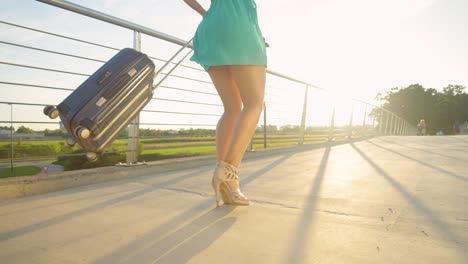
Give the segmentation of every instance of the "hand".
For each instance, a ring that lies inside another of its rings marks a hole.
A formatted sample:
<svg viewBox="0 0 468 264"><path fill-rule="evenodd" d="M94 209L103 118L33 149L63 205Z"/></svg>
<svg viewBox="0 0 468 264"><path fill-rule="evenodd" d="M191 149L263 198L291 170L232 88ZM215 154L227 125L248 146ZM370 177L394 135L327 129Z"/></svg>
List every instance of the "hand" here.
<svg viewBox="0 0 468 264"><path fill-rule="evenodd" d="M266 47L268 48L270 46L266 41L264 37L263 38L264 42Z"/></svg>

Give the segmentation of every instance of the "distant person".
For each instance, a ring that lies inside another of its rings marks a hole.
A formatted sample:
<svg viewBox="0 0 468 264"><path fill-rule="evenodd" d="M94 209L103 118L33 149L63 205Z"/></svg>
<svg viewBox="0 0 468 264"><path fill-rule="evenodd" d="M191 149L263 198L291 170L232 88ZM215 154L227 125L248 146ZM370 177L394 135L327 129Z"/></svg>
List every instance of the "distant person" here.
<svg viewBox="0 0 468 264"><path fill-rule="evenodd" d="M421 136L425 136L426 134L426 123L424 119L421 119L417 126L418 133L417 135Z"/></svg>
<svg viewBox="0 0 468 264"><path fill-rule="evenodd" d="M460 133L460 124L458 120L455 120L454 124L453 125L453 134L455 135L459 135Z"/></svg>
<svg viewBox="0 0 468 264"><path fill-rule="evenodd" d="M238 168L249 143L255 131L263 106L267 65L266 44L258 24L256 4L254 0L211 0L210 8L206 11L196 0L185 0L183 1L204 18L198 26L193 40L194 54L191 59L201 65L208 73L224 105L224 112L216 127L216 146L218 162L213 174L212 183L216 197L217 207L222 197L224 204L249 205L249 199L241 193L239 186Z"/></svg>

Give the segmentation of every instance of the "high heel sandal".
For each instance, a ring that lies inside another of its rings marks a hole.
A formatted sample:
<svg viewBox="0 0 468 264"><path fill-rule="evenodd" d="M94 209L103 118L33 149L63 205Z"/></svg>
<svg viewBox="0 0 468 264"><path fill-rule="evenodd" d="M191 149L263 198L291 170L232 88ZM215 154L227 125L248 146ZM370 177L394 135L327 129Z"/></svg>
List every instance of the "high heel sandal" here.
<svg viewBox="0 0 468 264"><path fill-rule="evenodd" d="M248 198L243 195L238 187L233 191L228 183L229 182L236 182L236 185L239 186L238 175L237 169L232 165L223 161L219 161L214 173L212 180L212 186L215 192L216 198L216 203L218 208L220 203L221 197L225 204L244 205L250 205Z"/></svg>

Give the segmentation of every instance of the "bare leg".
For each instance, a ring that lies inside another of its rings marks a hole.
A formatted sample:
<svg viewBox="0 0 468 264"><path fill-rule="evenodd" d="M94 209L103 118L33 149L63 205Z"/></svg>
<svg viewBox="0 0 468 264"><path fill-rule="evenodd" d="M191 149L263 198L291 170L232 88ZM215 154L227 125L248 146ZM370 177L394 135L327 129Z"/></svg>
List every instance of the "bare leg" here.
<svg viewBox="0 0 468 264"><path fill-rule="evenodd" d="M220 96L224 106L224 113L218 123L216 137L218 159L234 166L239 167L247 146L251 139L257 126L259 117L263 109L266 71L264 66L216 66L210 68L209 73L212 80ZM239 189L239 181L228 181L229 189L242 195Z"/></svg>
<svg viewBox="0 0 468 264"><path fill-rule="evenodd" d="M241 99L243 104L243 108L238 119L237 120L229 147L224 161L233 165L238 168L248 145L256 129L260 115L263 109L266 73L265 67L261 66L241 66L234 65L229 67L229 72L237 85Z"/></svg>
<svg viewBox="0 0 468 264"><path fill-rule="evenodd" d="M217 158L224 161L230 145L236 122L242 109L242 104L240 94L237 85L234 81L229 72L229 66L214 66L209 68L209 74L219 94L224 106L224 112L217 125L216 130L216 140Z"/></svg>

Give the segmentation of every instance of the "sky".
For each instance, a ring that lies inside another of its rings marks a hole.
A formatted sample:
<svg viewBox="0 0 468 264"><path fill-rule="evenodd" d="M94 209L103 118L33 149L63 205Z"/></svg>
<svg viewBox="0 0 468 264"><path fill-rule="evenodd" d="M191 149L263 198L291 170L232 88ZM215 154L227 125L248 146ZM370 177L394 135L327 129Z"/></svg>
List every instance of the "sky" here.
<svg viewBox="0 0 468 264"><path fill-rule="evenodd" d="M325 125L331 112L331 107L325 97L352 97L372 102L378 93L384 93L395 87L405 87L416 82L427 88L441 89L449 84L468 85L468 1L464 0L325 0L256 0L259 20L263 34L270 45L268 49L268 69L314 84L331 92L326 96L312 89L309 95L309 119ZM88 40L118 48L132 46L132 32L32 0L1 0L0 5L0 20ZM183 39L190 39L202 17L193 11L181 0L71 0L71 2ZM116 51L92 47L31 32L0 24L0 40L77 54L107 60ZM91 74L100 64L45 55L0 43L0 60L4 61L44 66ZM285 108L280 108L270 116L280 119L280 123L299 123L302 109L304 89L302 85L287 83L271 77L267 87L267 100L279 105L286 104ZM0 64L0 81L16 82L30 80L42 85L75 88L84 80L84 76L66 76L21 69ZM68 92L42 90L41 92L28 88L0 84L0 101L33 102L57 104ZM145 36L142 40L142 50L157 57L166 58L178 48ZM34 119L46 120L36 115L39 111L15 106L15 119L26 120L28 115ZM9 106L0 105L0 120L8 119ZM343 106L342 121L348 120L349 106L344 101L337 106ZM182 96L170 91L162 89L156 93L161 96ZM219 112L219 107L214 106L192 111ZM161 107L168 111L175 107L161 102L152 107ZM187 123L192 118L178 116L178 123ZM173 80L166 85L185 86L179 81ZM201 4L208 9L210 0L201 0ZM214 95L209 98L200 100L218 102ZM159 121L166 122L174 117L166 116ZM208 80L206 74L198 72L199 77ZM205 124L213 121L209 119L197 121ZM358 111L359 116L364 110L361 105ZM288 119L294 115L294 122Z"/></svg>

